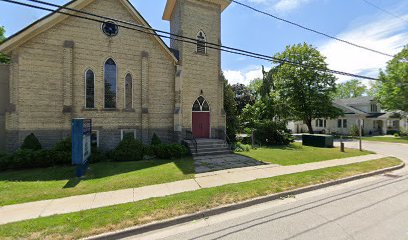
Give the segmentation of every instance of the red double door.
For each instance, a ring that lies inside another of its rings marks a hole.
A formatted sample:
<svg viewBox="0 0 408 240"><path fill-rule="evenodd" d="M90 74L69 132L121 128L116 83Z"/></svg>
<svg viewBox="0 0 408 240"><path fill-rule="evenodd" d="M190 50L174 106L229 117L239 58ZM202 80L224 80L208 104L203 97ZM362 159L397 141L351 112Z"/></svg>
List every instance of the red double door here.
<svg viewBox="0 0 408 240"><path fill-rule="evenodd" d="M208 112L193 112L192 115L193 115L192 120L192 130L194 137L199 138L210 138L210 113Z"/></svg>

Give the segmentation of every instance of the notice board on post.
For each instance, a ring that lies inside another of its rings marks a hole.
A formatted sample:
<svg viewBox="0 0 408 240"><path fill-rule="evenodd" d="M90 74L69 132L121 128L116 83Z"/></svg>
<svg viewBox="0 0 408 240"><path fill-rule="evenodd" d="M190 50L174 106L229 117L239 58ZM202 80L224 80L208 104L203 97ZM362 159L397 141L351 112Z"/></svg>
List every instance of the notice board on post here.
<svg viewBox="0 0 408 240"><path fill-rule="evenodd" d="M86 165L88 160L91 155L91 145L92 123L92 119L86 119L78 118L72 120L72 164L78 166L82 165Z"/></svg>

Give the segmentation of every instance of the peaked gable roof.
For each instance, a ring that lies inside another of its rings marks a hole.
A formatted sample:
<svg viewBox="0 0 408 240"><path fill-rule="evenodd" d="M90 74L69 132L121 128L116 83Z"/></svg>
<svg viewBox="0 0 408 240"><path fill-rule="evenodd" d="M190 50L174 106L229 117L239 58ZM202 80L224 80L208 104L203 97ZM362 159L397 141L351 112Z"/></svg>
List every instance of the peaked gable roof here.
<svg viewBox="0 0 408 240"><path fill-rule="evenodd" d="M69 10L64 9L64 7L80 10L87 6L96 0L72 0L58 9L52 12L21 30L8 38L0 44L0 52L8 54L14 49L20 46L26 42L31 39L61 22L71 16L58 12L65 12L70 13ZM134 7L128 0L117 0L121 2L130 13L135 20L142 23L142 25L151 28L151 27L148 23ZM155 35L149 35L157 41L164 51L175 63L179 61L177 59L173 54L164 42L159 36ZM146 30L152 33L157 34L154 30Z"/></svg>

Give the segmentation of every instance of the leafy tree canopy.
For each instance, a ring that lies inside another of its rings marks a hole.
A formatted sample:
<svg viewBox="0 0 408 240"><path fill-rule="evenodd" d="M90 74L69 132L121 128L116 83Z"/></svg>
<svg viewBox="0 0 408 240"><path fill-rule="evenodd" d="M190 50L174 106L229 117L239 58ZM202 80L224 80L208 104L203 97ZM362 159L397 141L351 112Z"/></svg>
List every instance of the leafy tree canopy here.
<svg viewBox="0 0 408 240"><path fill-rule="evenodd" d="M0 26L0 44L6 39L5 34L5 28L2 26ZM0 53L0 63L8 63L10 62L10 58L2 53Z"/></svg>
<svg viewBox="0 0 408 240"><path fill-rule="evenodd" d="M367 93L367 86L360 82L359 80L354 79L349 81L348 81L337 85L337 89L335 93L335 97L336 99L340 99L351 98L360 97Z"/></svg>
<svg viewBox="0 0 408 240"><path fill-rule="evenodd" d="M277 95L276 99L277 105L284 106L287 117L291 120L303 120L307 125L310 133L313 133L312 119L321 118L334 118L343 114L341 110L336 108L332 105L333 100L333 96L336 91L336 77L329 73L315 69L327 70L327 64L324 57L312 46L305 43L285 47L287 48L284 51L275 55L276 58L285 59L297 63L310 66L308 67L297 66L286 63L284 63L272 69L273 86Z"/></svg>
<svg viewBox="0 0 408 240"><path fill-rule="evenodd" d="M223 74L221 76L224 80L224 109L226 116L226 128L227 136L229 137L230 141L235 142L236 140L236 134L238 130L239 126L239 122L237 112L237 104L235 100L235 94L231 86L225 78Z"/></svg>
<svg viewBox="0 0 408 240"><path fill-rule="evenodd" d="M391 110L400 110L408 112L408 45L406 45L401 52L396 55L392 60L388 62L387 66L385 71L381 71L379 78L382 81L376 84L377 91L376 92L376 96L381 105L384 109Z"/></svg>
<svg viewBox="0 0 408 240"><path fill-rule="evenodd" d="M255 103L255 99L250 90L246 85L242 84L235 84L231 86L233 91L235 94L235 99L237 106L237 111L238 115L242 113L242 111L248 104L251 105Z"/></svg>

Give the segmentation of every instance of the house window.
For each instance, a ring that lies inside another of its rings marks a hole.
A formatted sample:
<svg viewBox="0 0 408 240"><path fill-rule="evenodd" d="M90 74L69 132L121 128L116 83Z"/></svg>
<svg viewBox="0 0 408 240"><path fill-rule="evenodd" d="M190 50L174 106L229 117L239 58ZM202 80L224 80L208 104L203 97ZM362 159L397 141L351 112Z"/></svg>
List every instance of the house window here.
<svg viewBox="0 0 408 240"><path fill-rule="evenodd" d="M91 70L87 70L85 73L85 108L91 109L95 108L95 84L94 86L95 80L94 72Z"/></svg>
<svg viewBox="0 0 408 240"><path fill-rule="evenodd" d="M91 144L92 148L99 147L99 131L97 130L93 130L91 134Z"/></svg>
<svg viewBox="0 0 408 240"><path fill-rule="evenodd" d="M132 109L133 107L133 82L132 75L129 73L128 73L125 78L125 109Z"/></svg>
<svg viewBox="0 0 408 240"><path fill-rule="evenodd" d="M202 54L206 54L206 38L205 34L201 31L197 34L196 40L197 38L197 53Z"/></svg>
<svg viewBox="0 0 408 240"><path fill-rule="evenodd" d="M343 128L347 128L348 124L347 121L347 119L343 119Z"/></svg>
<svg viewBox="0 0 408 240"><path fill-rule="evenodd" d="M371 104L371 112L376 112L374 113L378 112L378 109L376 104Z"/></svg>
<svg viewBox="0 0 408 240"><path fill-rule="evenodd" d="M122 140L127 136L132 136L135 140L136 138L136 129L122 129L121 132L121 140Z"/></svg>
<svg viewBox="0 0 408 240"><path fill-rule="evenodd" d="M347 125L347 119L338 119L338 128L347 128L348 123Z"/></svg>
<svg viewBox="0 0 408 240"><path fill-rule="evenodd" d="M316 127L317 127L324 128L322 127L326 128L327 124L327 121L322 119L316 119Z"/></svg>
<svg viewBox="0 0 408 240"><path fill-rule="evenodd" d="M105 84L104 93L104 107L108 109L116 108L116 96L117 72L117 68L116 64L112 58L110 58L105 62L104 71L104 86Z"/></svg>

